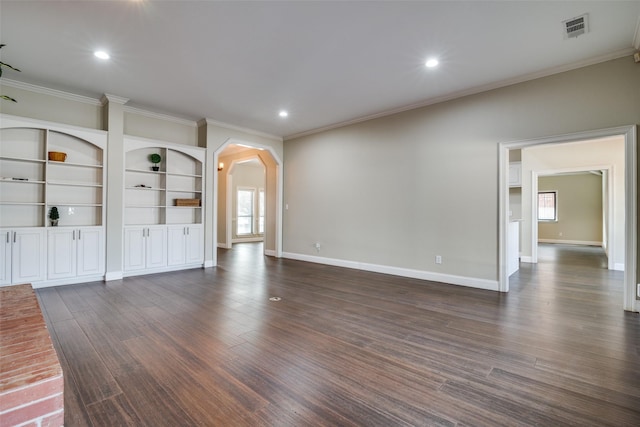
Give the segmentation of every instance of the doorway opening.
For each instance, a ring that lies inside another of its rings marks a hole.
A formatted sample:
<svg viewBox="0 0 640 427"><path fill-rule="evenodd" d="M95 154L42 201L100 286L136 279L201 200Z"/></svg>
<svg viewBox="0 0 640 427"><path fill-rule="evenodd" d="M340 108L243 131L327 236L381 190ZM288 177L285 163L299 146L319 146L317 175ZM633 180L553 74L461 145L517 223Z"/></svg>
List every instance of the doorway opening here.
<svg viewBox="0 0 640 427"><path fill-rule="evenodd" d="M588 167L594 170L607 170L609 175L608 180L613 187L609 203L613 203L603 241L610 257L619 269L624 269L624 285L623 308L628 311L638 311L639 305L636 301L635 285L637 278L637 189L636 126L628 126L545 138L499 144L499 290L504 293L509 291L508 256L508 230L511 219L509 214L512 210L509 201L510 190L509 159L509 150L522 150L535 154L536 149L541 151L570 143L583 143L601 140L620 140L623 147L623 172L615 177L620 171L608 164ZM522 224L521 228L522 242L522 261L536 263L537 259L538 230L537 225L537 190L538 176L551 172L570 172L571 166L563 168L561 163L551 163L545 167L536 166L535 161L530 161L522 174ZM588 148L582 147L584 153Z"/></svg>
<svg viewBox="0 0 640 427"><path fill-rule="evenodd" d="M214 264L217 265L217 248L232 248L233 243L250 242L262 242L263 255L281 257L282 251L281 237L282 229L282 187L281 160L271 147L251 142L230 139L214 153L214 164L218 165L217 179L214 186L214 240L216 247L214 251Z"/></svg>

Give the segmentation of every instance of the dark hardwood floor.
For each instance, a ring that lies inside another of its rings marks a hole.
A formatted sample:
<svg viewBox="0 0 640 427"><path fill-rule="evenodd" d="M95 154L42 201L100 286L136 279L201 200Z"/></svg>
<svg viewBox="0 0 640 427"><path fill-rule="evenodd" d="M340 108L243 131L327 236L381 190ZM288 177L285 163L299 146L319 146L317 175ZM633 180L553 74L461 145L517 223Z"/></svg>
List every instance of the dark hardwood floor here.
<svg viewBox="0 0 640 427"><path fill-rule="evenodd" d="M37 292L65 374L65 426L410 426L433 425L464 426L636 426L640 425L640 316L622 311L622 273L606 271L600 249L557 246L541 246L539 265L524 265L511 279L511 293L505 294L262 256L260 244L243 244L219 252L219 267L129 278L119 281L42 289Z"/></svg>

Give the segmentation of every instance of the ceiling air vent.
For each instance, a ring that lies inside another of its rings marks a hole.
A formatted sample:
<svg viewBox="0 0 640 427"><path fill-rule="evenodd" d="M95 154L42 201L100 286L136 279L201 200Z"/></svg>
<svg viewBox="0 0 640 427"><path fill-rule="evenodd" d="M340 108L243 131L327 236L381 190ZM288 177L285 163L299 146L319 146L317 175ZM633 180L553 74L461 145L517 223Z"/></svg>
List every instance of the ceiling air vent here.
<svg viewBox="0 0 640 427"><path fill-rule="evenodd" d="M565 39L577 37L588 32L588 14L583 14L583 15L576 17L563 21L564 33L564 37Z"/></svg>

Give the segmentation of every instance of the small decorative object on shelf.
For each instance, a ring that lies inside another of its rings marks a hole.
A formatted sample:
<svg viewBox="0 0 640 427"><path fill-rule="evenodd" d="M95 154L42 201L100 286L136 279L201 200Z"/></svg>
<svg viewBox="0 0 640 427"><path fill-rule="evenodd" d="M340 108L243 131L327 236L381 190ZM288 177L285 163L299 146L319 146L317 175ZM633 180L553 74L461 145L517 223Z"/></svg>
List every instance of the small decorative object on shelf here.
<svg viewBox="0 0 640 427"><path fill-rule="evenodd" d="M158 165L161 161L162 159L160 155L161 154L154 153L149 155L149 159L153 165L152 168L153 171L159 171L159 167Z"/></svg>
<svg viewBox="0 0 640 427"><path fill-rule="evenodd" d="M67 154L63 152L57 152L51 151L49 152L48 153L48 158L50 161L54 161L63 162L67 159Z"/></svg>
<svg viewBox="0 0 640 427"><path fill-rule="evenodd" d="M49 215L51 226L58 226L59 214L57 207L52 207L50 211Z"/></svg>
<svg viewBox="0 0 640 427"><path fill-rule="evenodd" d="M175 206L190 207L199 207L201 202L200 199L175 199Z"/></svg>

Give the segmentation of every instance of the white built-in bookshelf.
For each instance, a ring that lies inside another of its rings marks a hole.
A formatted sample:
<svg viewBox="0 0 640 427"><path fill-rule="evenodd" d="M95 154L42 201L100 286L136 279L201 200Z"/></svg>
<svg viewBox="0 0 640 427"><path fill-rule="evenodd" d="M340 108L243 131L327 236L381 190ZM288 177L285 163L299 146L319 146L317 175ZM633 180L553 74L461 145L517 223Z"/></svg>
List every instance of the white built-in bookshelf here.
<svg viewBox="0 0 640 427"><path fill-rule="evenodd" d="M13 128L2 128L0 132L0 213L3 227L49 227L48 214L52 207L57 207L60 214L59 226L102 226L103 210L103 149L87 141L62 132L45 129ZM48 160L49 151L67 153L65 162Z"/></svg>
<svg viewBox="0 0 640 427"><path fill-rule="evenodd" d="M204 188L204 175L205 149L145 139L125 136L124 196L124 269L125 275L138 274L201 265L204 257L204 236L203 215L205 195ZM158 170L152 170L154 165L149 158L154 154L160 155L161 161L157 164Z"/></svg>
<svg viewBox="0 0 640 427"><path fill-rule="evenodd" d="M104 226L105 170L104 153L107 138L105 132L10 116L0 115L0 231L3 245L0 252L0 285L29 282L36 284L50 280L67 281L79 280L78 276L102 277L104 273ZM53 207L57 208L59 215L57 226L50 224L49 215ZM63 153L58 160L50 158L50 152Z"/></svg>
<svg viewBox="0 0 640 427"><path fill-rule="evenodd" d="M160 147L146 147L128 151L126 156L125 177L125 225L194 224L202 224L202 202L197 206L176 206L176 199L196 199L202 201L203 162L195 157L175 149ZM150 154L159 154L162 158L158 171L151 170L152 164L149 160Z"/></svg>

